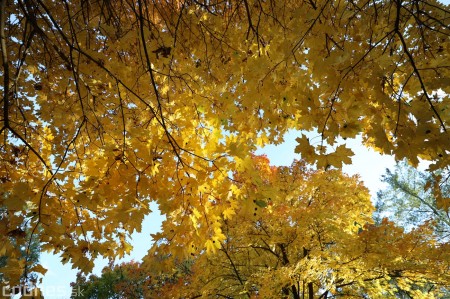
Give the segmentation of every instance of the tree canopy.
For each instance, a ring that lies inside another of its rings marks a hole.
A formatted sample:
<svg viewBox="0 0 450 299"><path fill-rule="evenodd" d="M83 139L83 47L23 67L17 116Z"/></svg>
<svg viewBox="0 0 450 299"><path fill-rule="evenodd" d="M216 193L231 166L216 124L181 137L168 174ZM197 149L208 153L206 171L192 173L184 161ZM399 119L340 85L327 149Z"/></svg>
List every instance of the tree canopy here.
<svg viewBox="0 0 450 299"><path fill-rule="evenodd" d="M162 214L168 218L162 233L172 255L184 255L187 243L200 250L215 251L226 239L223 220L232 219L243 206L248 210L268 204L266 189L242 189L243 184L262 185L252 154L258 146L281 143L285 132L290 129L319 132L314 141L301 134L295 151L306 161L322 169L338 168L351 162L352 150L337 141L361 134L366 145L416 165L419 158L432 161L431 169L445 171L450 163L449 112L449 7L433 0L375 0L236 1L62 0L0 0L0 27L2 67L0 71L1 92L0 205L8 211L0 218L0 253L8 257L6 267L10 283L16 282L31 266L18 261L20 245L30 247L32 237L17 238L13 244L6 236L28 224L38 236L41 248L61 255L63 260L86 272L91 271L94 257L119 258L130 251L129 235L140 230L143 217L150 213L149 202L156 202ZM448 211L450 203L437 186L433 190L439 197L438 208Z"/></svg>
<svg viewBox="0 0 450 299"><path fill-rule="evenodd" d="M386 219L375 226L371 218L373 209L367 190L356 177L347 177L337 170L327 171L313 171L305 167L304 163L296 162L289 167L268 167L268 160L263 157L255 157L261 183L257 188L252 182L243 183L242 189L255 191L249 196L256 198L264 189L269 198L255 199L254 208L250 212L244 205L237 209L234 217L221 220L222 233L226 236L224 241L216 240L205 250L189 246L190 256L181 259L170 254L170 245L156 236L157 241L142 264L131 263L104 269L101 278L78 276L74 285L87 293L75 298L129 298L121 294L131 291L140 292L132 298L152 298L162 296L166 298L330 298L346 297L367 298L403 298L396 295L403 294L408 298L441 298L450 279L447 267L441 263L448 258L448 244L434 244L433 226L429 223L422 223L407 233ZM100 287L108 283L112 286L107 288ZM207 254L212 250L216 254Z"/></svg>

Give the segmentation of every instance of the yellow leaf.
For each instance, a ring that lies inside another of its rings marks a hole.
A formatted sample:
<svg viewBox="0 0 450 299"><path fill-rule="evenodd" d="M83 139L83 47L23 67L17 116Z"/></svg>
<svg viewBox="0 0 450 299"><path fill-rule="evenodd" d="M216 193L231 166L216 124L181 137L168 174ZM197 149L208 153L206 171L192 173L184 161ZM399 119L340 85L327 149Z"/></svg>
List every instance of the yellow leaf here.
<svg viewBox="0 0 450 299"><path fill-rule="evenodd" d="M208 239L205 243L206 250L207 254L212 254L216 253L217 249L217 247L215 243L216 241Z"/></svg>
<svg viewBox="0 0 450 299"><path fill-rule="evenodd" d="M39 273L43 275L45 275L45 274L48 270L41 265L39 264L38 264L34 266L30 269L31 272L35 272Z"/></svg>

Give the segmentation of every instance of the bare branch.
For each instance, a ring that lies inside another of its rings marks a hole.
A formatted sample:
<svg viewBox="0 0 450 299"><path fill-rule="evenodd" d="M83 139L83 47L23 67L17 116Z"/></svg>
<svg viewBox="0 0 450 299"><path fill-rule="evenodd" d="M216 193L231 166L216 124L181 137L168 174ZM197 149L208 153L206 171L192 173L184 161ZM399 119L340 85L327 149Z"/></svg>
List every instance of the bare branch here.
<svg viewBox="0 0 450 299"><path fill-rule="evenodd" d="M3 120L4 124L2 130L3 132L4 128L9 128L9 87L10 89L9 83L10 79L9 77L10 73L9 68L8 54L7 51L5 30L6 22L6 0L1 0L0 5L0 28L1 50L3 70Z"/></svg>

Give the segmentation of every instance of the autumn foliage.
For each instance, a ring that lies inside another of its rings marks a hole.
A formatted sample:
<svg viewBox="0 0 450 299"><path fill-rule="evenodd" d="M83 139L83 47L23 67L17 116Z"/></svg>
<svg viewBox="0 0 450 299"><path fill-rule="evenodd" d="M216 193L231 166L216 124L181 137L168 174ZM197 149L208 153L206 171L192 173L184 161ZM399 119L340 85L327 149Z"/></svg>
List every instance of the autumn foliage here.
<svg viewBox="0 0 450 299"><path fill-rule="evenodd" d="M326 172L307 169L304 163L296 162L290 167L270 167L265 157L254 157L254 168L260 175L252 174L248 181L243 178L247 173L237 175L244 183L239 187L247 191L233 217L219 221L224 240L214 240L204 248L197 248L192 244L184 257L161 253L171 252L171 244L159 234L155 236L156 242L142 264L131 263L104 270L102 278L87 280L81 274L74 285L90 291L99 281L108 282L107 274L114 275L120 269L132 268L133 272L119 271L124 275L114 283L115 292L108 288L110 295L125 292L133 283L138 284L141 298L152 298L159 294L166 298L322 298L349 297L387 298L402 294L415 298L441 298L450 278L447 267L442 263L450 258L448 244L436 243L432 225L426 222L408 233L385 218L380 224L375 225L371 217L373 209L367 190L362 186L357 177L349 177L336 170ZM141 273L137 280L133 273ZM93 294L82 298L96 298ZM171 223L169 218L165 224Z"/></svg>
<svg viewBox="0 0 450 299"><path fill-rule="evenodd" d="M373 231L363 225L369 221L371 208L367 197L348 193L357 183L340 175L336 169L351 162L352 151L345 144L345 139L361 135L365 145L417 165L419 158L433 162L429 169L442 171L442 177L435 182L446 182L449 157L449 9L435 0L398 0L212 1L0 0L1 82L0 206L6 210L0 217L0 255L8 257L3 273L9 284L20 284L32 272L45 272L40 265L31 265L21 258L20 247L30 247L32 236L37 235L42 249L61 255L62 261L89 273L97 256L113 259L131 252L130 233L140 230L144 216L152 213L148 205L154 201L167 219L160 234L154 237L160 246L148 255L199 256L212 261L225 251L235 260L246 252L227 247L233 227L241 227L251 233L259 233L275 214L281 219L270 225L269 238L281 238L273 243L280 259L263 249L273 262L309 268L309 262L316 260L314 273L298 279L292 276L288 283L272 280L285 295L298 282L312 283L314 294L322 290L339 291L331 281L342 279L351 292L373 292L362 282L375 277L374 270L390 276L390 265L375 265L375 248L382 254L392 254L398 251L369 247L365 253L362 239L375 240L383 230L396 241L385 245L400 245L417 233L418 261L411 261L409 256L391 256L404 264L399 271L411 271L443 244L426 245L426 233L412 232L405 235L387 223ZM318 137L310 140L300 131L296 151L305 162L317 166L317 173L303 174L312 180L304 186L284 183L281 179L298 181L294 173L282 174L251 154L259 146L281 143L287 130L313 131ZM280 199L300 191L280 191L293 185L312 197L311 206L307 208L308 199L289 204ZM439 209L448 213L450 202L437 183L428 187L436 196ZM332 259L341 255L355 262L355 273L338 274L341 261ZM313 236L313 226L321 224L327 232L320 241L314 239L309 246L300 239ZM323 245L336 239L349 243L348 247L338 245ZM283 260L283 253L290 246L289 253L301 255ZM298 237L298 244L290 243L290 233ZM262 218L261 227L254 227L255 218ZM314 255L321 245L325 256ZM252 295L250 286L246 285L244 294ZM438 254L433 263L448 257ZM303 245L308 252L300 261ZM342 223L333 218L339 212ZM261 292L269 283L260 284Z"/></svg>

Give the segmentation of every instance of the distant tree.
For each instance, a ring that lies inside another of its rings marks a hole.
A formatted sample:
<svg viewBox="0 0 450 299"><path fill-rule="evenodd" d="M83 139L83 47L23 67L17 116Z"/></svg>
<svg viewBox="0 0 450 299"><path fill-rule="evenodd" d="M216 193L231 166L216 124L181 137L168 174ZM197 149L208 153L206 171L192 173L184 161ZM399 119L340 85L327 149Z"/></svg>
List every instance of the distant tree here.
<svg viewBox="0 0 450 299"><path fill-rule="evenodd" d="M432 221L435 228L435 234L442 240L447 240L450 236L450 217L449 213L439 207L435 193L432 186L439 185L442 197L450 197L450 185L446 176L441 173L432 173L420 171L408 164L407 161L402 161L395 166L394 170L386 169L386 173L382 177L382 181L387 183L387 187L377 193L376 211L374 214L375 221L380 222L382 218L386 217L409 230L427 221Z"/></svg>
<svg viewBox="0 0 450 299"><path fill-rule="evenodd" d="M186 261L180 264L168 273L161 274L161 273L155 275L147 269L143 268L139 262L131 261L117 265L111 264L103 269L100 276L95 275L85 276L80 272L77 274L76 281L70 284L74 291L71 298L76 299L104 299L143 298L154 298L162 295L162 288L168 284L172 285L178 283L178 276L188 274L190 266L190 262Z"/></svg>
<svg viewBox="0 0 450 299"><path fill-rule="evenodd" d="M138 263L132 261L128 263L123 263L119 265L113 265L111 264L103 269L100 276L94 275L87 277L78 272L76 281L71 284L72 288L80 290L79 292L73 292L72 298L82 299L95 298L101 299L105 298L124 298L125 294L130 296L126 298L142 298L143 289L146 285L147 280L147 275L140 270ZM119 285L122 286L126 285L128 288L118 287Z"/></svg>

